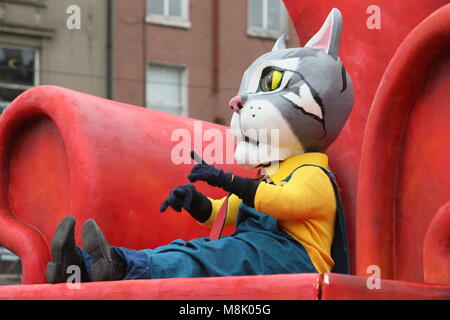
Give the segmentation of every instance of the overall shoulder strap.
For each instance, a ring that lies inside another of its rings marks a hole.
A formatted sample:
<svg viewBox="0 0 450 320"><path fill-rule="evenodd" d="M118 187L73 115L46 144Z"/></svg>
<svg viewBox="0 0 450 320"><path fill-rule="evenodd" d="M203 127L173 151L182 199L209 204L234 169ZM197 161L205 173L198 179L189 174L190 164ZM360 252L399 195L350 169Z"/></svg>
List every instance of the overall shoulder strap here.
<svg viewBox="0 0 450 320"><path fill-rule="evenodd" d="M331 250L331 256L335 263L332 272L336 273L349 274L350 272L350 267L348 245L346 230L345 219L343 207L341 199L339 192L339 189L334 176L332 172L322 166L310 164L305 164L294 169L283 181L289 181L293 173L299 169L305 166L311 166L320 168L329 178L332 183L335 195L337 207L337 213L333 240Z"/></svg>

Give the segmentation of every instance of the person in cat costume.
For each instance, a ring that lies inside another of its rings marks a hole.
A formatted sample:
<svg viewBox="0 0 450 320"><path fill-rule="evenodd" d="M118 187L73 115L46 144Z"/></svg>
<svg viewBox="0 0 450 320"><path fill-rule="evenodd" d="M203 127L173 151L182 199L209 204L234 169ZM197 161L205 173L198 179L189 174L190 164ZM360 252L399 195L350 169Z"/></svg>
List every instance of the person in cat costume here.
<svg viewBox="0 0 450 320"><path fill-rule="evenodd" d="M221 206L227 201L226 226L235 225L237 230L231 235L212 240L207 237L188 241L178 240L154 249L138 250L110 246L96 222L89 218L82 230L83 249L76 247L74 236L75 219L71 216L64 218L57 228L52 241L52 260L47 267L47 279L50 283L63 282L68 279L67 266L77 265L82 269L81 281L105 281L109 280L223 276L326 272L349 273L349 260L343 211L338 189L328 165L328 157L323 152L337 137L350 113L353 103L353 89L351 80L338 54L342 25L342 16L338 9L333 9L318 33L301 48L286 48L284 35L277 40L272 51L256 59L244 73L238 95L229 102L234 111L231 121L231 128L237 142L235 157L237 162L251 168L259 167L266 174L260 179L244 178L203 163L195 165L188 177L191 182L202 181L229 192L229 196L217 200L209 198L197 191L194 185L188 184L175 188L160 207L163 213L169 206L178 211L184 209L201 224L211 227ZM276 129L279 134L278 142L260 140L253 132ZM259 158L257 162L249 162L250 157L264 147L271 150L266 158Z"/></svg>

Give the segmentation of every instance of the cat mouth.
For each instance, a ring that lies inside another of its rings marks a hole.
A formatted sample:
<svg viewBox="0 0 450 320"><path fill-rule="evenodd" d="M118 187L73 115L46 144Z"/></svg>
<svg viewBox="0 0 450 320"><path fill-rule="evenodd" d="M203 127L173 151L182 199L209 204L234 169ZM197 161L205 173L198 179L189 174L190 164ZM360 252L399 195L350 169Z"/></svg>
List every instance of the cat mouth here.
<svg viewBox="0 0 450 320"><path fill-rule="evenodd" d="M259 146L259 141L255 140L250 138L244 134L244 140L245 142L255 144L257 146Z"/></svg>
<svg viewBox="0 0 450 320"><path fill-rule="evenodd" d="M252 139L244 134L243 133L244 138L244 141L247 143L251 143L257 146L259 146L259 141L257 140ZM265 162L257 165L253 168L266 168L271 166L271 162L269 161L267 162Z"/></svg>
<svg viewBox="0 0 450 320"><path fill-rule="evenodd" d="M263 163L256 166L256 168L265 168L270 167L271 163L272 162L265 162L267 163Z"/></svg>
<svg viewBox="0 0 450 320"><path fill-rule="evenodd" d="M251 143L257 146L259 146L259 141L257 140L255 140L249 137L244 134L243 133L244 139L244 141L247 143ZM261 163L255 166L254 168L265 168L270 167L271 163L270 161L262 163Z"/></svg>

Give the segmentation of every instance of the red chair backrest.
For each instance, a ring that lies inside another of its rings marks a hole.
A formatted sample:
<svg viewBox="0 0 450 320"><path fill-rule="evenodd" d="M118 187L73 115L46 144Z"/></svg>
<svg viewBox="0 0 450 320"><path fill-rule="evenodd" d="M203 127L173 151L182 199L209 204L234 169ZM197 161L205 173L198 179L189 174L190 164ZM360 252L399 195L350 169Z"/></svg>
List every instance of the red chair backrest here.
<svg viewBox="0 0 450 320"><path fill-rule="evenodd" d="M339 8L343 16L343 30L339 54L352 78L355 92L355 103L351 115L339 137L328 150L330 161L341 189L347 221L352 267L352 271L365 276L368 264L380 264L383 277L422 281L422 247L424 234L432 216L449 199L448 176L444 163L449 162L448 127L445 120L449 115L448 101L448 60L435 56L436 48L445 54L445 42L434 48L427 38L432 30L416 32L415 41L419 41L422 35L427 42L430 50L415 49L407 44L402 47L411 53L421 52L422 56L416 55L416 60L408 62L407 67L398 56L391 63L391 68L399 63L406 68L398 79L393 79L390 73L384 72L402 42L417 25L441 6L448 4L447 0L416 1L412 6L400 1L379 0L375 2L370 0L349 1L337 0L324 0L319 3L314 0L284 0L297 31L301 44L305 44L317 31L333 7ZM402 169L398 180L399 188L388 192L391 200L395 197L400 216L393 224L381 225L375 217L377 213L373 212L373 220L365 208L372 206L381 210L373 201L365 205L366 198L378 199L386 185L376 181L371 171L375 165L381 168L388 166L398 167ZM378 101L386 86L394 87L403 83L404 87L417 88L420 96L413 102L413 96L409 94L406 110L413 110L411 117L392 117L388 110L395 108L393 104L388 107L389 98L399 97L405 93L395 92L384 100L385 107ZM392 135L389 125L389 120L400 126L409 124L405 132L399 135L407 140L400 149L400 140L390 147L398 149L398 159L389 158L390 154L382 154L366 140L373 141L375 133L381 144ZM425 88L411 82L410 74L417 67L421 67L421 73L413 75L422 85L431 67L432 58L438 67ZM390 246L389 252L395 253L396 258L392 261L372 259L371 251L386 250L386 246ZM373 5L378 5L381 29L368 29L367 22L375 13ZM414 145L426 147L428 161L418 161ZM436 21L425 28L437 31L447 22ZM383 123L377 123L372 114L382 113ZM368 237L373 227L382 239ZM436 113L428 113L424 110L431 104ZM433 196L423 197L426 189L432 190ZM365 143L366 155L360 151ZM423 199L420 204L413 200L418 198ZM367 181L358 184L358 178ZM367 125L370 132L363 133ZM429 175L439 177L428 180ZM364 184L374 186L370 190ZM393 243L393 231L397 242ZM391 272L395 264L397 271ZM369 218L370 222L364 223Z"/></svg>
<svg viewBox="0 0 450 320"><path fill-rule="evenodd" d="M358 190L357 215L357 270L361 275L369 265L379 265L384 277L410 281L424 281L424 270L423 265L425 236L436 212L450 200L450 142L450 71L450 4L439 9L422 22L408 35L399 48L388 67L377 91L368 119L361 156ZM428 268L427 272L445 273L443 267L449 275L450 247L450 230L444 224L433 227L435 235L443 239L447 235L447 241L441 241L442 248L427 248L444 256L437 259L447 258L447 263L435 268ZM429 252L425 252L428 259L434 258ZM447 221L442 216L439 221Z"/></svg>
<svg viewBox="0 0 450 320"><path fill-rule="evenodd" d="M171 160L172 152L178 153L176 146L183 141L187 144L185 152L189 158L190 148L205 149L213 146L210 142L202 140L200 125L204 133L224 134L226 127L165 113L123 104L58 87L44 86L29 90L17 98L1 117L0 132L0 226L0 242L22 258L24 283L43 281L45 266L50 257L50 244L53 233L60 220L70 213L77 218L76 236L80 245L81 228L86 219L94 218L104 231L111 244L137 249L152 248L180 238L188 239L208 235L208 229L202 227L186 213L177 213L170 209L162 215L158 208L173 187L190 182L186 178L193 164L176 164ZM199 190L215 198L225 195L217 189L198 182ZM235 166L217 165L245 176L254 173ZM226 146L223 142L216 151L220 157L224 153ZM181 135L173 135L178 130Z"/></svg>

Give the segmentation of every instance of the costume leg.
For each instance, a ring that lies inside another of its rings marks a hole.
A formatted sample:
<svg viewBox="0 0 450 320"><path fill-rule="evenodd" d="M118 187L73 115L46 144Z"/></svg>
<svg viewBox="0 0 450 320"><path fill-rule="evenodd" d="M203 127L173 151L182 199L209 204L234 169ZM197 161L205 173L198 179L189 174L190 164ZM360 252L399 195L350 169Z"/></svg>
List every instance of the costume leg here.
<svg viewBox="0 0 450 320"><path fill-rule="evenodd" d="M188 242L178 239L168 245L159 247L155 249L149 249L138 251L125 248L115 247L113 248L127 263L126 276L122 279L144 279L194 277L227 276L291 273L317 272L312 265L311 261L304 248L295 241L269 233L253 232L246 232L212 241L207 238L194 239Z"/></svg>
<svg viewBox="0 0 450 320"><path fill-rule="evenodd" d="M201 238L185 241L178 239L167 245L152 249L148 249L139 251L126 248L109 246L100 229L93 220L87 222L83 231L83 243L91 257L91 264L86 257L86 265L92 265L90 269L94 280L178 278L222 276L256 275L290 273L312 273L317 272L303 246L290 236L279 229L277 220L247 207L242 206L238 220L237 231L232 235L212 241L208 238ZM115 279L111 275L115 264L119 264L119 259L124 266L123 272L114 272L121 275ZM103 266L110 263L111 268Z"/></svg>

